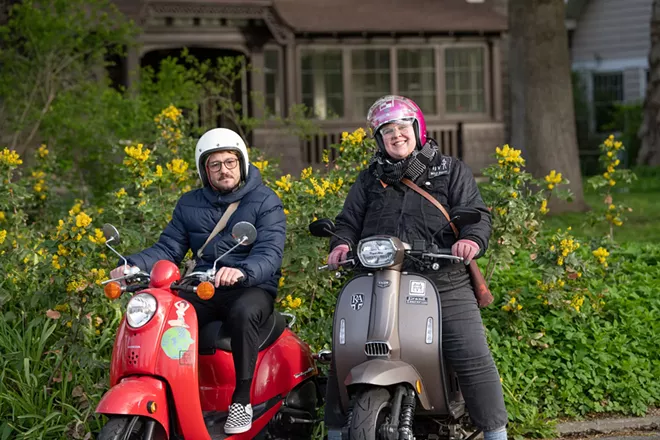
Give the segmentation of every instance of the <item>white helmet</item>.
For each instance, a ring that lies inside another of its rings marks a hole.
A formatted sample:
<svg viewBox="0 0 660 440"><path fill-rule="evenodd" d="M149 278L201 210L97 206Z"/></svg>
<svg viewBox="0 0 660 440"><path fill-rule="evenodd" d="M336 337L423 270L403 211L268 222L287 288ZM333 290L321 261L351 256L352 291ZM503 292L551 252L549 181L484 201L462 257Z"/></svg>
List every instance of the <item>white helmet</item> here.
<svg viewBox="0 0 660 440"><path fill-rule="evenodd" d="M204 186L210 185L206 171L206 161L209 155L218 151L235 151L239 153L239 163L242 168L241 173L241 178L243 181L247 180L249 165L249 159L246 145L240 135L230 129L222 128L216 128L210 130L203 134L196 144L195 159L198 173Z"/></svg>

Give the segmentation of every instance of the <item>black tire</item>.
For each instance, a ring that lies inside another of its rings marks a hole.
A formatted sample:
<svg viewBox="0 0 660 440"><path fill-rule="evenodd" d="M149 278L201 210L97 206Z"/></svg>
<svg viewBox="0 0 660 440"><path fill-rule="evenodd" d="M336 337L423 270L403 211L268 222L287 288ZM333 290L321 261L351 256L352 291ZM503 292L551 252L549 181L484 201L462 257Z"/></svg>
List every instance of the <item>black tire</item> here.
<svg viewBox="0 0 660 440"><path fill-rule="evenodd" d="M354 399L351 423L349 434L350 440L374 440L378 439L378 433L380 426L386 423L390 423L389 419L391 412L390 392L386 389L382 388L370 388L359 392Z"/></svg>
<svg viewBox="0 0 660 440"><path fill-rule="evenodd" d="M142 440L144 432L148 419L143 417L131 416L110 416L108 421L102 429L97 437L97 440L123 440L126 431L132 424L131 432L127 440ZM153 433L152 440L166 440L166 436L161 426L157 422ZM134 424L133 419L137 418Z"/></svg>

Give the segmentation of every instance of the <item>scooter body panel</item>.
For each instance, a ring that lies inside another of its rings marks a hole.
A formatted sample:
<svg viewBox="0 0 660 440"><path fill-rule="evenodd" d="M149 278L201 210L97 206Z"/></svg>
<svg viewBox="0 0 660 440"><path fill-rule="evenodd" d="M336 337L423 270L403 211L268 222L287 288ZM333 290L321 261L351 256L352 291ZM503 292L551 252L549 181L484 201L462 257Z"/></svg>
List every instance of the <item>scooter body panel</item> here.
<svg viewBox="0 0 660 440"><path fill-rule="evenodd" d="M251 396L253 406L261 404L277 397L283 398L299 384L308 378L318 374L309 346L287 328L281 336L270 346L259 352L256 364ZM200 396L203 411L227 412L235 386L235 375L232 352L217 350L213 355L200 355Z"/></svg>
<svg viewBox="0 0 660 440"><path fill-rule="evenodd" d="M103 396L96 409L96 413L108 415L131 415L142 416L155 419L162 427L169 438L169 416L166 386L162 381L154 377L146 376L135 376L125 378L115 385Z"/></svg>
<svg viewBox="0 0 660 440"><path fill-rule="evenodd" d="M411 373L402 376L398 382L409 382L414 375L404 365L411 367L417 374L420 382L411 384L417 392L421 406L420 413L435 415L449 414L449 397L455 398L454 391L450 397L447 393L447 376L443 361L441 344L442 334L440 298L433 282L423 275L386 269L355 277L345 285L338 297L335 313L333 333L333 355L340 385L340 395L344 411L348 408L349 394L346 382L355 382L358 374L360 383L370 383L377 385L384 380L391 381L394 376L386 372L387 368Z"/></svg>

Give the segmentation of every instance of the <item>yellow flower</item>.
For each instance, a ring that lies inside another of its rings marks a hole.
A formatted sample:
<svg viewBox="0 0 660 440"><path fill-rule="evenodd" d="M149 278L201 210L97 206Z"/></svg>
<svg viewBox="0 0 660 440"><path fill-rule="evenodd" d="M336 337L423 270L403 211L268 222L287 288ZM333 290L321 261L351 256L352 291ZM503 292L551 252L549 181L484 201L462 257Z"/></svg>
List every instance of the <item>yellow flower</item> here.
<svg viewBox="0 0 660 440"><path fill-rule="evenodd" d="M94 235L88 235L88 238L90 242L97 244L104 244L105 242L105 238L101 229L95 228L94 233Z"/></svg>
<svg viewBox="0 0 660 440"><path fill-rule="evenodd" d="M302 170L300 178L302 179L300 180L304 180L312 176L313 170L311 166Z"/></svg>
<svg viewBox="0 0 660 440"><path fill-rule="evenodd" d="M155 173L157 177L162 177L163 173L163 169L161 165L157 165L156 167L156 171Z"/></svg>
<svg viewBox="0 0 660 440"><path fill-rule="evenodd" d="M613 156L613 152L612 151L608 151L607 154L607 156L611 158Z"/></svg>
<svg viewBox="0 0 660 440"><path fill-rule="evenodd" d="M7 235L7 231L5 230L0 230L0 244L3 244L6 239Z"/></svg>
<svg viewBox="0 0 660 440"><path fill-rule="evenodd" d="M120 190L115 193L115 195L118 199L123 197L127 195L126 189L122 188Z"/></svg>
<svg viewBox="0 0 660 440"><path fill-rule="evenodd" d="M284 276L280 277L278 284L278 287L281 288L284 286L284 282L285 278L283 277Z"/></svg>
<svg viewBox="0 0 660 440"><path fill-rule="evenodd" d="M79 228L84 228L88 226L92 223L92 218L87 215L86 213L82 212L76 216L76 226Z"/></svg>
<svg viewBox="0 0 660 440"><path fill-rule="evenodd" d="M288 209L284 209L284 213L285 215L289 215L290 213Z"/></svg>
<svg viewBox="0 0 660 440"><path fill-rule="evenodd" d="M547 207L548 202L545 198L542 202L540 210L541 214L546 214L550 211L549 210Z"/></svg>
<svg viewBox="0 0 660 440"><path fill-rule="evenodd" d="M173 173L179 175L184 175L187 170L189 165L188 164L185 160L181 159L173 159L171 162L166 165L167 169Z"/></svg>
<svg viewBox="0 0 660 440"><path fill-rule="evenodd" d="M2 211L0 211L0 221L4 221L6 218L5 213Z"/></svg>
<svg viewBox="0 0 660 440"><path fill-rule="evenodd" d="M517 150L512 148L507 144L501 148L496 146L496 155L498 159L498 164L503 167L509 165L511 166L514 172L519 172L520 170L519 166L523 166L525 163L524 159L521 156L521 150Z"/></svg>
<svg viewBox="0 0 660 440"><path fill-rule="evenodd" d="M16 151L5 148L0 154L0 163L4 163L6 165L10 167L15 167L22 164L23 162L20 157Z"/></svg>
<svg viewBox="0 0 660 440"><path fill-rule="evenodd" d="M558 173L554 170L550 170L552 171L545 177L545 180L548 184L548 189L553 189L555 185L561 183L562 179L562 173Z"/></svg>
<svg viewBox="0 0 660 440"><path fill-rule="evenodd" d="M612 186L614 186L616 183L617 182L611 179L609 181L609 185Z"/></svg>
<svg viewBox="0 0 660 440"><path fill-rule="evenodd" d="M292 175L288 174L285 176L283 176L278 180L275 183L277 187L282 189L285 193L290 191L292 186L291 180L291 176Z"/></svg>
<svg viewBox="0 0 660 440"><path fill-rule="evenodd" d="M518 195L518 193L516 192L512 192L511 195L512 198L517 199Z"/></svg>
<svg viewBox="0 0 660 440"><path fill-rule="evenodd" d="M257 168L258 168L260 172L263 172L267 167L269 162L267 161L256 161L258 162L253 162L253 165Z"/></svg>
<svg viewBox="0 0 660 440"><path fill-rule="evenodd" d="M151 151L149 149L143 148L143 144L140 143L135 146L129 146L125 147L124 152L125 150L126 155L133 159L139 163L147 161L149 157ZM131 161L127 159L123 161L125 165L131 165Z"/></svg>
<svg viewBox="0 0 660 440"><path fill-rule="evenodd" d="M39 157L43 159L44 158L49 154L46 144L42 144L38 149L37 152Z"/></svg>

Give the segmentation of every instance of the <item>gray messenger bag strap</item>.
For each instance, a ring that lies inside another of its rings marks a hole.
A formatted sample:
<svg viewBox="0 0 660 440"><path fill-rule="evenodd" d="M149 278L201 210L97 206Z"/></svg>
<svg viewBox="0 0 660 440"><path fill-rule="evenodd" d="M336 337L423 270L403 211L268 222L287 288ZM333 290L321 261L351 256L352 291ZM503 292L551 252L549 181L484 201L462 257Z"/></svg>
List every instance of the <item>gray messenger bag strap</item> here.
<svg viewBox="0 0 660 440"><path fill-rule="evenodd" d="M197 252L197 258L194 257L186 262L184 266L184 271L182 278L191 273L195 268L197 259L201 259L203 256L203 251L207 244L220 232L224 229L231 215L235 212L238 207L240 200L230 204L225 211L217 224L207 239L205 243L201 246Z"/></svg>

